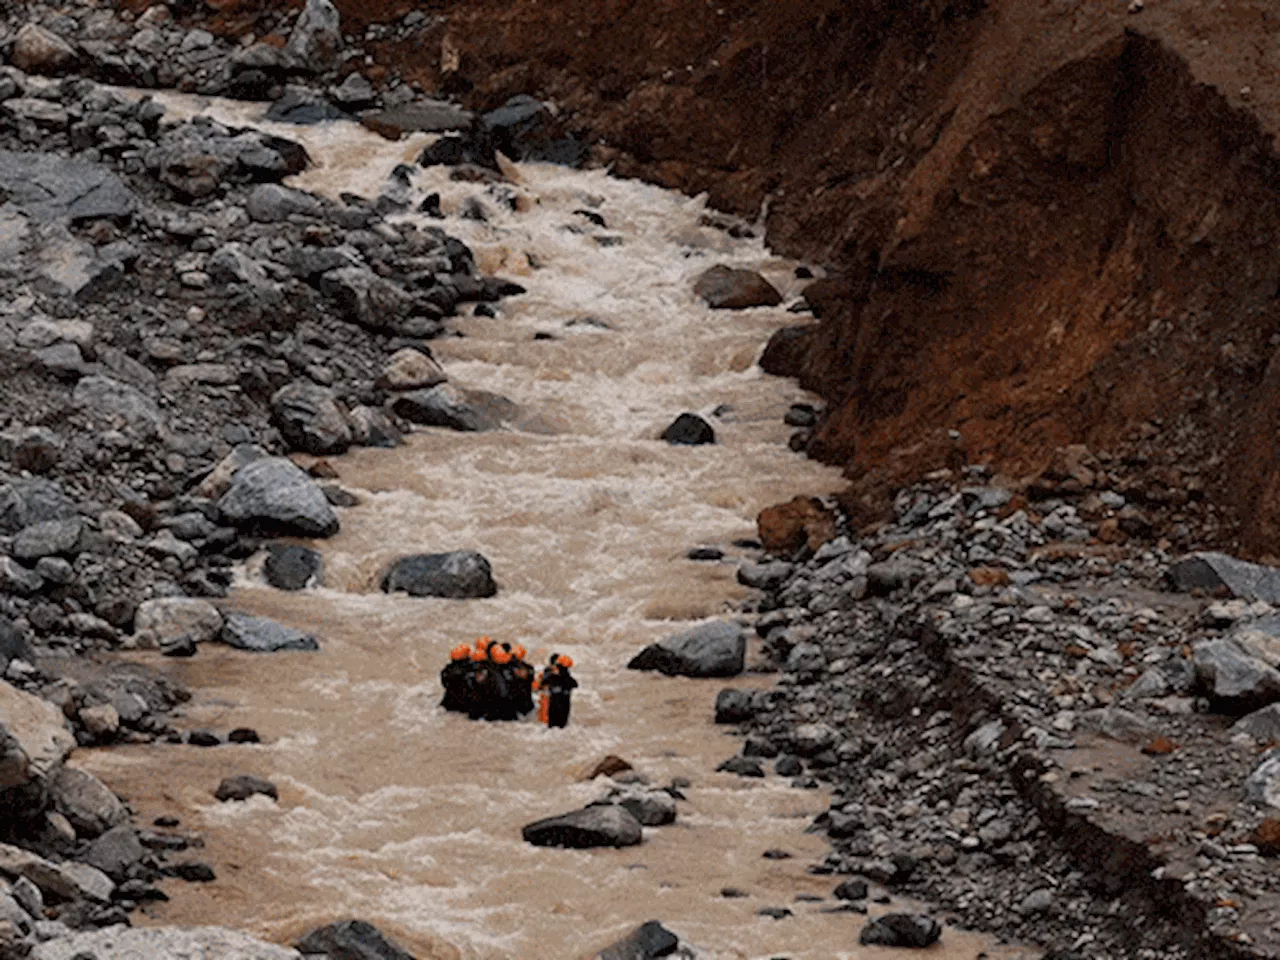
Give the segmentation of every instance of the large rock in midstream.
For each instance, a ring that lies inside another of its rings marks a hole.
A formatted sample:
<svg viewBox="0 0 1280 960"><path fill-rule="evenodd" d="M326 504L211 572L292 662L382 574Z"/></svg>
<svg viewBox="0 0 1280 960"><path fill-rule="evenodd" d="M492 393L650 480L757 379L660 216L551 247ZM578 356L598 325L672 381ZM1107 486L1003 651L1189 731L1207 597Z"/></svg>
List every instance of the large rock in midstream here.
<svg viewBox="0 0 1280 960"><path fill-rule="evenodd" d="M236 473L228 490L218 502L219 509L226 519L237 526L269 530L287 534L326 537L336 534L340 528L338 518L322 491L302 469L286 458L268 457L251 462Z"/></svg>
<svg viewBox="0 0 1280 960"><path fill-rule="evenodd" d="M305 956L322 956L332 960L414 960L414 957L372 925L364 921L351 920L329 924L311 931L294 945Z"/></svg>
<svg viewBox="0 0 1280 960"><path fill-rule="evenodd" d="M648 921L627 936L602 950L598 956L598 960L653 960L674 955L680 944L678 937L657 921Z"/></svg>
<svg viewBox="0 0 1280 960"><path fill-rule="evenodd" d="M500 429L504 422L513 420L518 412L514 403L503 397L482 391L465 390L448 383L443 383L428 389L416 390L399 395L392 402L392 409L399 416L413 423L425 426L440 427L462 432L482 432Z"/></svg>
<svg viewBox="0 0 1280 960"><path fill-rule="evenodd" d="M436 597L458 599L489 598L497 594L497 586L493 579L491 566L486 558L474 551L456 551L447 553L412 555L397 561L384 573L381 582L381 589L386 593L403 592L416 597Z"/></svg>
<svg viewBox="0 0 1280 960"><path fill-rule="evenodd" d="M522 831L523 840L537 846L545 846L575 848L622 847L637 845L642 842L642 826L631 813L619 806L602 805L590 807L563 815L539 820L524 827Z"/></svg>
<svg viewBox="0 0 1280 960"><path fill-rule="evenodd" d="M628 669L657 671L670 676L679 675L702 678L729 677L740 675L745 667L746 637L740 626L726 621L715 621L667 638L644 649L629 662Z"/></svg>
<svg viewBox="0 0 1280 960"><path fill-rule="evenodd" d="M695 283L694 292L713 309L743 309L761 306L776 306L783 300L778 291L759 274L753 271L719 265L711 268L701 275Z"/></svg>
<svg viewBox="0 0 1280 960"><path fill-rule="evenodd" d="M696 414L687 412L681 414L663 432L661 439L672 445L695 445L714 444L716 440L714 429L706 420Z"/></svg>
<svg viewBox="0 0 1280 960"><path fill-rule="evenodd" d="M1246 562L1218 552L1199 552L1187 555L1172 565L1166 573L1166 578L1175 590L1186 591L1197 589L1210 593L1226 592L1233 597L1250 601L1260 600L1275 605L1280 605L1280 569Z"/></svg>
<svg viewBox="0 0 1280 960"><path fill-rule="evenodd" d="M320 585L323 581L323 557L316 551L298 544L277 543L268 545L263 571L267 582L278 589L289 591L298 591L312 585Z"/></svg>

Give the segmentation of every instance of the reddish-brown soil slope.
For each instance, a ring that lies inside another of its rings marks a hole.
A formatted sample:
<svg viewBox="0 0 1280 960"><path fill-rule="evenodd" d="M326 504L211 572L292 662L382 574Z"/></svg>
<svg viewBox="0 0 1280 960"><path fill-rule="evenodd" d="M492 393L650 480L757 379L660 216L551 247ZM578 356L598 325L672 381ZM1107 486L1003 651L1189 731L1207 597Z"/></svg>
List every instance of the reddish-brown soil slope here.
<svg viewBox="0 0 1280 960"><path fill-rule="evenodd" d="M848 466L851 505L872 517L892 484L947 462L988 462L1016 477L1035 473L1066 443L1086 443L1140 470L1165 464L1151 486L1205 486L1227 510L1223 537L1239 536L1253 553L1280 553L1280 361L1273 362L1280 339L1280 173L1272 137L1280 122L1280 9L1270 0L1149 0L1137 14L1122 0L590 0L336 0L353 31L417 8L439 18L423 42L377 49L380 62L429 86L457 90L478 107L524 92L552 98L619 169L693 192L707 191L721 207L754 217L766 205L774 248L819 263L835 274L812 295L821 322L768 360L825 396L831 405L810 452ZM260 0L215 0L225 29L244 29L273 4ZM457 72L441 76L441 50L459 52Z"/></svg>

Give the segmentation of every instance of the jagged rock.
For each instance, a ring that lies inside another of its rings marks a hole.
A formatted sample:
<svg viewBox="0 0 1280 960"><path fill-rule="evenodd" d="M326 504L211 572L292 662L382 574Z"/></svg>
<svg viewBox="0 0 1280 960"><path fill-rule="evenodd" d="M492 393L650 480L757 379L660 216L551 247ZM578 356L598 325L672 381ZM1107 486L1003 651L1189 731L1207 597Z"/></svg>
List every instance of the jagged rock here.
<svg viewBox="0 0 1280 960"><path fill-rule="evenodd" d="M54 520L32 525L22 530L14 542L13 555L19 559L30 562L45 557L61 555L70 556L78 553L78 547L82 534L83 524L77 517L63 520Z"/></svg>
<svg viewBox="0 0 1280 960"><path fill-rule="evenodd" d="M164 130L154 148L146 153L145 162L156 178L171 188L179 198L189 201L213 195L221 189L225 181L241 182L276 183L305 169L310 161L304 148L294 141L253 131L231 131L198 119Z"/></svg>
<svg viewBox="0 0 1280 960"><path fill-rule="evenodd" d="M232 452L221 460L195 490L195 495L208 499L216 500L223 496L230 487L235 474L246 465L257 460L266 458L267 454L261 447L247 443L242 443L233 448Z"/></svg>
<svg viewBox="0 0 1280 960"><path fill-rule="evenodd" d="M352 445L352 432L346 413L338 404L332 391L308 381L296 380L275 393L271 400L273 421L290 448L315 455L342 454Z"/></svg>
<svg viewBox="0 0 1280 960"><path fill-rule="evenodd" d="M83 839L93 839L126 821L128 814L123 804L100 780L85 771L66 766L58 774L52 785L52 794L57 809L74 827L78 836Z"/></svg>
<svg viewBox="0 0 1280 960"><path fill-rule="evenodd" d="M168 927L142 928L126 928L117 926L100 930L84 931L49 940L34 947L30 960L72 960L93 957L97 960L141 960L155 958L170 960L301 960L301 954L293 950L266 943L239 932L213 927L182 928Z"/></svg>
<svg viewBox="0 0 1280 960"><path fill-rule="evenodd" d="M313 195L276 184L263 184L254 188L246 202L246 210L252 220L262 223L273 223L285 221L295 216L314 218L321 216L322 208L320 203Z"/></svg>
<svg viewBox="0 0 1280 960"><path fill-rule="evenodd" d="M760 539L766 550L773 554L789 556L806 547L814 552L836 536L836 521L834 513L822 505L821 501L810 497L796 497L792 501L766 508L759 514L757 522Z"/></svg>
<svg viewBox="0 0 1280 960"><path fill-rule="evenodd" d="M1246 800L1260 806L1280 809L1280 750L1271 750L1249 776L1244 784L1244 795Z"/></svg>
<svg viewBox="0 0 1280 960"><path fill-rule="evenodd" d="M1216 708L1228 712L1239 712L1258 708L1280 699L1280 671L1228 636L1222 639L1202 642L1195 645L1193 659L1197 679Z"/></svg>
<svg viewBox="0 0 1280 960"><path fill-rule="evenodd" d="M351 920L327 925L311 931L294 945L305 956L323 955L331 960L415 960L410 954L368 922Z"/></svg>
<svg viewBox="0 0 1280 960"><path fill-rule="evenodd" d="M25 479L7 479L0 476L0 532L14 534L29 526L45 522L75 518L79 514L76 505L56 483L39 478Z"/></svg>
<svg viewBox="0 0 1280 960"><path fill-rule="evenodd" d="M0 188L8 202L38 223L69 222L74 224L102 218L123 219L133 215L137 204L136 196L106 165L44 153L22 153L0 150Z"/></svg>
<svg viewBox="0 0 1280 960"><path fill-rule="evenodd" d="M19 596L30 596L40 591L44 584L43 577L36 572L25 567L10 557L0 555L0 592L9 593Z"/></svg>
<svg viewBox="0 0 1280 960"><path fill-rule="evenodd" d="M105 376L90 376L80 380L73 393L73 401L77 407L99 420L130 427L147 437L163 433L166 427L166 419L156 404L137 389L129 385Z"/></svg>
<svg viewBox="0 0 1280 960"><path fill-rule="evenodd" d="M397 415L410 422L426 426L440 427L465 432L481 432L499 429L505 419L510 417L514 410L514 405L502 398L479 391L463 390L449 383L441 383L435 387L403 393L393 400L392 408Z"/></svg>
<svg viewBox="0 0 1280 960"><path fill-rule="evenodd" d="M629 789L612 794L605 802L622 807L638 820L642 826L661 826L674 823L677 817L676 800L664 791L651 791L640 789Z"/></svg>
<svg viewBox="0 0 1280 960"><path fill-rule="evenodd" d="M399 446L403 439L401 431L390 418L380 410L359 404L351 410L348 418L351 426L353 443L360 446L388 449Z"/></svg>
<svg viewBox="0 0 1280 960"><path fill-rule="evenodd" d="M1262 601L1274 605L1280 605L1280 569L1249 563L1218 552L1197 552L1184 557L1170 567L1166 576L1172 587L1180 591L1199 589L1208 593L1227 592L1230 596L1250 601Z"/></svg>
<svg viewBox="0 0 1280 960"><path fill-rule="evenodd" d="M1235 723L1230 730L1234 734L1246 734L1260 743L1280 743L1280 703L1270 705L1247 715Z"/></svg>
<svg viewBox="0 0 1280 960"><path fill-rule="evenodd" d="M401 288L363 267L345 267L327 271L320 278L320 291L333 301L344 320L372 331L397 331L411 314L414 307L413 298Z"/></svg>
<svg viewBox="0 0 1280 960"><path fill-rule="evenodd" d="M231 613L226 616L220 639L232 647L253 652L314 651L320 648L315 637L269 619L240 613Z"/></svg>
<svg viewBox="0 0 1280 960"><path fill-rule="evenodd" d="M667 929L658 921L648 921L627 936L601 951L598 960L652 960L673 955L678 950L680 942L677 936Z"/></svg>
<svg viewBox="0 0 1280 960"><path fill-rule="evenodd" d="M6 682L0 680L0 729L7 731L5 755L9 758L5 766L13 786L21 786L36 781L48 784L55 777L75 745L75 741L60 710L49 702L19 690ZM26 759L25 765L16 757L19 749Z"/></svg>
<svg viewBox="0 0 1280 960"><path fill-rule="evenodd" d="M283 96L272 104L266 115L266 119L276 122L303 125L317 124L347 117L345 112L323 98L319 93L308 89L290 85L285 91Z"/></svg>
<svg viewBox="0 0 1280 960"><path fill-rule="evenodd" d="M66 71L76 64L77 56L75 49L59 36L33 23L28 23L19 30L15 38L11 55L12 64L24 72L40 75L58 74Z"/></svg>
<svg viewBox="0 0 1280 960"><path fill-rule="evenodd" d="M33 659L30 645L25 635L6 618L0 615L0 677L13 659L21 659L29 662ZM3 789L3 775L0 773L0 789Z"/></svg>
<svg viewBox="0 0 1280 960"><path fill-rule="evenodd" d="M744 563L739 568L737 576L738 582L751 588L769 591L778 589L793 572L793 564L779 561L770 563Z"/></svg>
<svg viewBox="0 0 1280 960"><path fill-rule="evenodd" d="M618 806L605 805L590 807L563 815L540 820L523 827L522 838L533 845L576 848L621 847L636 845L642 841L642 826L631 813Z"/></svg>
<svg viewBox="0 0 1280 960"><path fill-rule="evenodd" d="M775 306L782 302L781 294L757 272L718 265L704 272L695 283L694 292L713 309L743 309L761 306Z"/></svg>
<svg viewBox="0 0 1280 960"><path fill-rule="evenodd" d="M214 795L219 802L238 801L244 801L255 795L263 795L275 800L279 799L278 789L274 784L267 780L251 775L239 775L222 780Z"/></svg>
<svg viewBox="0 0 1280 960"><path fill-rule="evenodd" d="M323 578L323 558L318 552L302 546L293 544L272 544L267 547L267 555L263 569L267 582L278 589L289 591L297 591L313 585L321 585Z"/></svg>
<svg viewBox="0 0 1280 960"><path fill-rule="evenodd" d="M116 883L103 871L89 863L67 862L60 865L60 869L64 876L74 883L82 896L91 901L102 904L109 903L116 890Z"/></svg>
<svg viewBox="0 0 1280 960"><path fill-rule="evenodd" d="M1137 714L1119 707L1106 707L1085 712L1080 718L1079 725L1083 728L1118 741L1134 744L1141 744L1151 741L1158 733L1157 728L1149 721Z"/></svg>
<svg viewBox="0 0 1280 960"><path fill-rule="evenodd" d="M755 691L727 688L718 693L715 704L715 723L720 724L735 724L750 720L756 712L757 700Z"/></svg>
<svg viewBox="0 0 1280 960"><path fill-rule="evenodd" d="M376 94L370 82L360 72L353 72L347 76L341 84L331 89L331 95L334 101L350 109L360 109L370 106L376 99Z"/></svg>
<svg viewBox="0 0 1280 960"><path fill-rule="evenodd" d="M939 940L942 930L941 925L935 920L926 916L914 914L892 913L875 919L864 926L859 938L860 944L893 947L923 948L931 946Z"/></svg>
<svg viewBox="0 0 1280 960"><path fill-rule="evenodd" d="M256 460L243 467L234 475L229 489L218 502L219 510L226 519L237 526L261 528L295 535L329 537L339 530L338 518L319 487L297 466L285 458L271 457Z"/></svg>
<svg viewBox="0 0 1280 960"><path fill-rule="evenodd" d="M124 881L132 867L141 861L144 855L144 850L134 828L127 824L121 824L105 832L90 845L84 861L118 882Z"/></svg>
<svg viewBox="0 0 1280 960"><path fill-rule="evenodd" d="M315 72L324 72L333 66L342 42L340 15L336 7L328 0L307 0L304 10L298 19L285 47L285 55L299 66Z"/></svg>
<svg viewBox="0 0 1280 960"><path fill-rule="evenodd" d="M378 378L377 385L387 390L396 391L406 391L432 388L448 380L447 376L438 362L433 358L413 348L407 347L398 351L391 357Z"/></svg>
<svg viewBox="0 0 1280 960"><path fill-rule="evenodd" d="M108 703L81 708L78 715L87 733L98 741L110 740L119 731L120 723L120 717L115 707Z"/></svg>
<svg viewBox="0 0 1280 960"><path fill-rule="evenodd" d="M188 641L195 643L207 642L217 637L223 626L223 618L217 608L207 601L193 598L164 598L142 602L136 611L134 623L138 645L165 647Z"/></svg>
<svg viewBox="0 0 1280 960"><path fill-rule="evenodd" d="M481 554L471 551L456 551L451 553L412 555L395 562L382 576L382 591L389 593L402 591L417 597L441 597L458 599L485 598L494 596L497 592L490 564Z"/></svg>
<svg viewBox="0 0 1280 960"><path fill-rule="evenodd" d="M825 750L832 748L838 742L839 736L836 730L826 724L818 723L800 725L793 730L790 735L790 743L795 753L802 757L813 757Z"/></svg>
<svg viewBox="0 0 1280 960"><path fill-rule="evenodd" d="M12 878L24 877L34 884L43 892L62 899L74 899L81 891L75 879L65 874L59 866L35 854L12 845L0 843L0 875Z"/></svg>
<svg viewBox="0 0 1280 960"><path fill-rule="evenodd" d="M663 433L661 439L672 445L697 445L714 444L716 440L714 429L702 418L695 414L686 412L681 414Z"/></svg>
<svg viewBox="0 0 1280 960"><path fill-rule="evenodd" d="M646 648L630 661L627 668L638 670L655 670L669 676L679 675L705 678L738 676L745 668L746 637L740 627L726 621L715 621L667 638Z"/></svg>

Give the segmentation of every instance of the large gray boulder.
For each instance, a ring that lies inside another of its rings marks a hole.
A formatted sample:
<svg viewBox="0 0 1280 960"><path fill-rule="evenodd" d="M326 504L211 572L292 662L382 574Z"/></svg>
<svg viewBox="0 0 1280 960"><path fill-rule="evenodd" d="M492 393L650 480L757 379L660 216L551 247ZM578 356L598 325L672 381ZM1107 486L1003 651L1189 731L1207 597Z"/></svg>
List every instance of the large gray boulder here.
<svg viewBox="0 0 1280 960"><path fill-rule="evenodd" d="M268 544L263 570L266 581L278 589L289 591L297 591L323 582L323 558L318 552L300 545L285 543Z"/></svg>
<svg viewBox="0 0 1280 960"><path fill-rule="evenodd" d="M275 393L271 400L273 421L290 448L315 455L340 454L348 450L352 442L352 430L346 411L339 405L332 391L306 380L295 380Z"/></svg>
<svg viewBox="0 0 1280 960"><path fill-rule="evenodd" d="M128 427L146 436L161 434L166 430L166 419L157 404L136 388L117 380L103 376L90 376L80 380L73 393L73 401L76 406L97 420Z"/></svg>
<svg viewBox="0 0 1280 960"><path fill-rule="evenodd" d="M699 678L730 677L740 675L745 667L746 637L740 626L726 621L715 621L667 638L644 649L630 661L627 668L636 670L657 671L669 676L680 675Z"/></svg>
<svg viewBox="0 0 1280 960"><path fill-rule="evenodd" d="M295 944L298 950L306 956L322 956L332 960L414 960L414 957L372 925L363 921L351 920L329 924L311 931Z"/></svg>
<svg viewBox="0 0 1280 960"><path fill-rule="evenodd" d="M393 400L392 409L399 416L415 424L445 428L463 432L481 432L499 429L504 423L514 419L517 411L515 404L505 398L487 392L461 389L450 383L441 383L435 387L403 393Z"/></svg>
<svg viewBox="0 0 1280 960"><path fill-rule="evenodd" d="M264 223L274 223L288 220L295 216L317 218L324 212L320 201L312 194L292 189L276 184L264 184L254 188L246 203L246 211L254 221Z"/></svg>
<svg viewBox="0 0 1280 960"><path fill-rule="evenodd" d="M320 279L320 291L334 302L343 319L358 326L377 332L396 331L410 314L413 307L413 298L397 285L362 267L345 267L325 272Z"/></svg>
<svg viewBox="0 0 1280 960"><path fill-rule="evenodd" d="M545 846L575 848L622 847L637 845L642 842L642 826L631 813L619 806L601 805L537 821L524 827L522 831L523 840L537 846Z"/></svg>
<svg viewBox="0 0 1280 960"><path fill-rule="evenodd" d="M1166 578L1175 590L1186 591L1197 589L1210 593L1227 592L1230 596L1250 601L1260 600L1273 605L1280 605L1280 569L1246 562L1218 552L1199 552L1187 555L1172 565L1166 573Z"/></svg>
<svg viewBox="0 0 1280 960"><path fill-rule="evenodd" d="M133 215L137 205L136 195L107 166L80 159L65 158L46 152L22 153L0 150L0 190L11 204L35 221L42 223L63 222L77 223L102 218L123 219Z"/></svg>
<svg viewBox="0 0 1280 960"><path fill-rule="evenodd" d="M34 23L27 23L17 32L11 53L11 62L19 69L28 73L43 75L64 73L75 65L77 58L76 49L56 34Z"/></svg>
<svg viewBox="0 0 1280 960"><path fill-rule="evenodd" d="M284 651L314 651L320 648L315 637L267 618L240 613L229 613L226 619L221 635L222 642L241 650L264 653Z"/></svg>
<svg viewBox="0 0 1280 960"><path fill-rule="evenodd" d="M261 941L241 932L212 927L194 928L159 927L151 928L129 928L117 926L98 930L79 932L36 945L30 956L31 960L72 960L76 957L92 956L99 960L245 960L303 960L297 951Z"/></svg>
<svg viewBox="0 0 1280 960"><path fill-rule="evenodd" d="M1271 616L1240 623L1223 638L1197 643L1194 648L1193 661L1198 683L1215 708L1224 712L1237 713L1257 709L1280 699L1280 616Z"/></svg>
<svg viewBox="0 0 1280 960"><path fill-rule="evenodd" d="M123 882L128 876L131 869L141 861L144 855L144 850L134 828L126 823L112 828L93 841L84 858L85 862L99 870L117 882Z"/></svg>
<svg viewBox="0 0 1280 960"><path fill-rule="evenodd" d="M383 574L381 586L385 593L404 592L416 597L437 597L457 599L489 598L497 594L497 586L493 579L491 566L485 556L473 551L455 551L447 553L412 555L397 561Z"/></svg>
<svg viewBox="0 0 1280 960"><path fill-rule="evenodd" d="M1235 723L1231 729L1232 734L1246 734L1261 744L1275 743L1280 744L1280 703L1275 703L1247 715Z"/></svg>
<svg viewBox="0 0 1280 960"><path fill-rule="evenodd" d="M223 617L216 607L207 601L195 598L175 597L144 601L136 611L134 625L137 644L144 647L165 647L188 641L199 643L210 641L218 636L223 626Z"/></svg>
<svg viewBox="0 0 1280 960"><path fill-rule="evenodd" d="M51 703L20 690L0 679L0 731L4 731L3 743L0 747L0 775L8 787L21 787L36 781L47 784L57 775L76 743L61 711Z"/></svg>
<svg viewBox="0 0 1280 960"><path fill-rule="evenodd" d="M297 66L317 73L326 71L333 66L342 42L340 13L330 0L307 0L304 10L298 19L285 47L286 56Z"/></svg>
<svg viewBox="0 0 1280 960"><path fill-rule="evenodd" d="M83 525L78 516L66 519L45 521L27 527L20 532L14 542L13 555L21 560L33 562L44 557L61 556L72 556L79 552L78 548L82 535Z"/></svg>
<svg viewBox="0 0 1280 960"><path fill-rule="evenodd" d="M781 303L782 298L778 291L759 274L753 271L719 265L711 268L702 274L695 283L694 292L713 309L743 309L761 306L775 306Z"/></svg>
<svg viewBox="0 0 1280 960"><path fill-rule="evenodd" d="M338 532L340 521L320 488L302 469L286 458L267 457L250 462L236 473L228 490L217 503L221 513L231 524L289 535L328 537Z"/></svg>
<svg viewBox="0 0 1280 960"><path fill-rule="evenodd" d="M79 514L76 505L56 483L39 478L25 479L7 478L0 474L0 533L15 534L30 526L50 521L73 519Z"/></svg>
<svg viewBox="0 0 1280 960"><path fill-rule="evenodd" d="M99 780L88 772L71 767L64 767L53 781L51 792L57 809L72 825L81 839L92 839L125 822L128 817L127 811L119 799Z"/></svg>
<svg viewBox="0 0 1280 960"><path fill-rule="evenodd" d="M598 956L598 960L651 960L675 955L680 943L679 938L657 921L648 921L627 936L602 950Z"/></svg>

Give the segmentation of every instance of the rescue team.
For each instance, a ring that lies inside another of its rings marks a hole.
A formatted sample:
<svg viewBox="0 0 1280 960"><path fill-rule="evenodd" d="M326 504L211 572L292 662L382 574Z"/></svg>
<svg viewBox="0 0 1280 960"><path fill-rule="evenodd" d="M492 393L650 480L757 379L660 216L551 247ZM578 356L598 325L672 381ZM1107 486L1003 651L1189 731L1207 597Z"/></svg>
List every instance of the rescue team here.
<svg viewBox="0 0 1280 960"><path fill-rule="evenodd" d="M574 663L570 657L553 654L539 676L525 659L527 652L524 647L495 643L485 636L476 641L474 649L463 643L451 651L451 662L442 670L441 678L444 694L441 706L448 711L466 713L473 720L514 721L535 711L534 692L539 694L537 709L538 720L550 727L565 727L569 720L572 690L579 685L569 672Z"/></svg>

